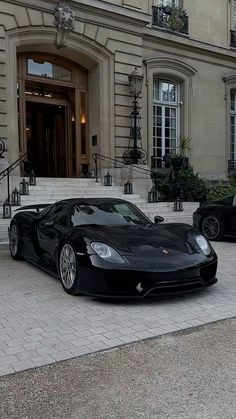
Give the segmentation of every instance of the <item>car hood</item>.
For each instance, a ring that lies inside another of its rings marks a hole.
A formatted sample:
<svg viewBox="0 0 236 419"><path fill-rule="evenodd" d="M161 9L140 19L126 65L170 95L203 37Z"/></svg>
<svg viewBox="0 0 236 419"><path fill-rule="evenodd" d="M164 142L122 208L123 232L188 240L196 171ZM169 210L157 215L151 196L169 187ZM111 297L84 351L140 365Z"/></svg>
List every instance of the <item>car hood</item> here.
<svg viewBox="0 0 236 419"><path fill-rule="evenodd" d="M96 241L108 244L117 250L121 255L156 257L159 255L168 255L178 252L179 254L188 255L195 254L201 252L197 245L195 237L200 232L190 225L184 224L151 224L139 225L124 225L102 226L96 225L79 227L80 234L91 243L92 241Z"/></svg>

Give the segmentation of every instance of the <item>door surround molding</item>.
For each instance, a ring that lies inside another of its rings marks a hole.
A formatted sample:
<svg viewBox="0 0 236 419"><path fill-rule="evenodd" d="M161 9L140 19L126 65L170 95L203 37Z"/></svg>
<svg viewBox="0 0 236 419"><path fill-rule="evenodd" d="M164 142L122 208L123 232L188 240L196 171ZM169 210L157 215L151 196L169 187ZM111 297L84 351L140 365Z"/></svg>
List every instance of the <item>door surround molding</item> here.
<svg viewBox="0 0 236 419"><path fill-rule="evenodd" d="M76 63L84 56L85 62L80 62L88 71L88 78L90 70L98 65L99 75L98 83L100 87L99 92L99 102L100 106L99 113L99 131L98 135L100 140L99 152L106 150L106 154L111 157L114 157L114 143L115 134L114 123L114 57L112 53L107 50L102 46L78 33L73 32L67 41L67 49L58 51L54 45L55 35L55 29L42 27L33 28L19 28L7 31L6 36L7 48L9 52L7 59L8 74L7 81L9 91L8 106L8 155L9 161L13 161L17 159L19 155L18 136L17 107L16 93L17 75L17 51L23 52L34 48L39 49L43 49L47 52L72 60ZM89 131L89 141L91 136Z"/></svg>

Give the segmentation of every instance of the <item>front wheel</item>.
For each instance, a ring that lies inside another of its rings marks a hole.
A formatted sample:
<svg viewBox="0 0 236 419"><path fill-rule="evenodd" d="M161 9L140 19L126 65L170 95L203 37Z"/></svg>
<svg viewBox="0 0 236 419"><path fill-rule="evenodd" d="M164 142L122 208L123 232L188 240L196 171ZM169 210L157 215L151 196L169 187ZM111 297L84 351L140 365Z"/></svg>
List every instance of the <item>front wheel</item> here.
<svg viewBox="0 0 236 419"><path fill-rule="evenodd" d="M60 250L59 257L59 273L62 285L65 291L70 294L74 295L79 294L79 268L78 263L75 252L71 244L66 241L62 246Z"/></svg>
<svg viewBox="0 0 236 419"><path fill-rule="evenodd" d="M12 222L10 227L9 236L9 246L11 257L15 260L23 260L23 258L21 254L21 246L19 230L17 225L16 222Z"/></svg>
<svg viewBox="0 0 236 419"><path fill-rule="evenodd" d="M222 240L224 236L224 230L222 222L217 216L213 215L209 215L204 217L202 222L201 229L204 236L209 240Z"/></svg>

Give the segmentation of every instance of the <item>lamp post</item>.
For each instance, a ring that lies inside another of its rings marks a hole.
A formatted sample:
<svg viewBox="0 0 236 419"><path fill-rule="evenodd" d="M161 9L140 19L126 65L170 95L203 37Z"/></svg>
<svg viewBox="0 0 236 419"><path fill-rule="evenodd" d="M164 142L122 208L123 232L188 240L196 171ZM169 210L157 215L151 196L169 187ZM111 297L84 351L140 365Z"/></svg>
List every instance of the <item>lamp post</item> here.
<svg viewBox="0 0 236 419"><path fill-rule="evenodd" d="M140 107L137 100L142 90L143 75L138 73L137 66L134 70L128 77L129 83L129 89L130 93L133 97L133 99L130 117L131 121L130 135L130 139L132 142L131 147L129 143L129 148L124 153L123 158L127 164L137 164L140 162L144 163L146 159L146 153L142 149L142 147L138 147L138 141L142 142L141 141L141 131L140 122L141 118L140 111Z"/></svg>

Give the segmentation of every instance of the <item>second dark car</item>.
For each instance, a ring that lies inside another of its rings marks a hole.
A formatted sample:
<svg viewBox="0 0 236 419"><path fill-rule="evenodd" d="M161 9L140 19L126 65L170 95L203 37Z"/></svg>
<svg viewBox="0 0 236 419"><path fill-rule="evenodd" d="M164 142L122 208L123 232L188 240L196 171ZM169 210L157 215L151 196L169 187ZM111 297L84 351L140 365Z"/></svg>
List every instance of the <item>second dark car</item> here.
<svg viewBox="0 0 236 419"><path fill-rule="evenodd" d="M221 240L225 237L229 236L236 237L236 195L232 195L225 198L207 204L200 207L194 212L193 217L193 225L201 231L205 237L209 240Z"/></svg>

